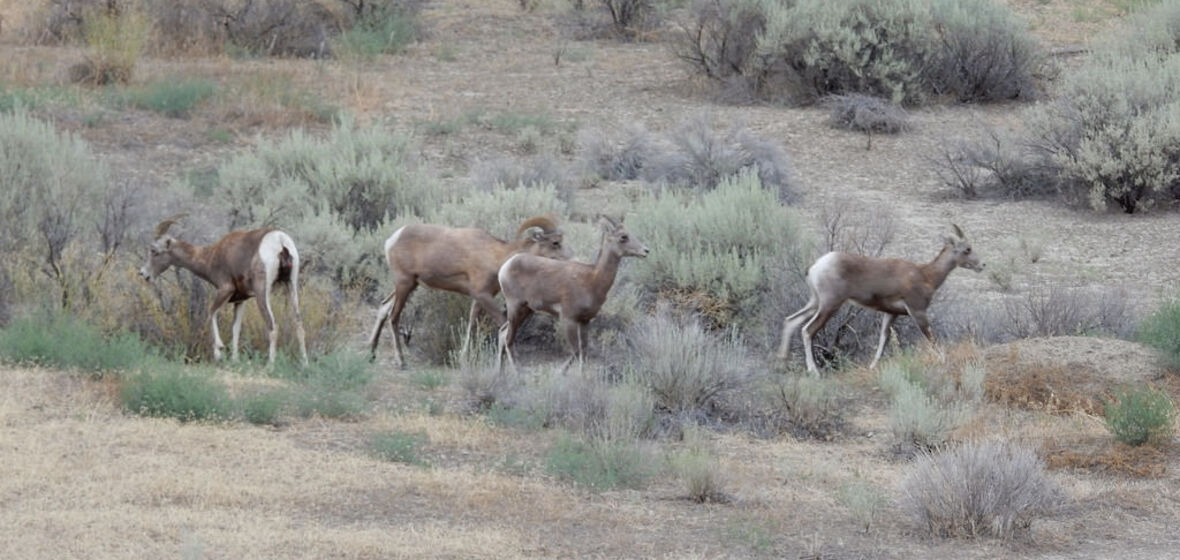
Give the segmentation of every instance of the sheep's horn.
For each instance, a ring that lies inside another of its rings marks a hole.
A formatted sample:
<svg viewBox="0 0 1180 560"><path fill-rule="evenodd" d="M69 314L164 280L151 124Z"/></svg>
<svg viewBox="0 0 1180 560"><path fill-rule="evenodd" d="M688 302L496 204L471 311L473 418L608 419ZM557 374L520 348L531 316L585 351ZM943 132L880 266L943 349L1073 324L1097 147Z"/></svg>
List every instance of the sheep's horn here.
<svg viewBox="0 0 1180 560"><path fill-rule="evenodd" d="M538 227L546 234L556 233L557 229L556 216L552 213L548 213L544 215L533 217L523 222L519 228L516 236L518 239L529 229L533 227Z"/></svg>
<svg viewBox="0 0 1180 560"><path fill-rule="evenodd" d="M181 219L187 216L187 213L181 213L172 216L162 221L156 226L155 235L157 238L167 233L171 226L178 222Z"/></svg>

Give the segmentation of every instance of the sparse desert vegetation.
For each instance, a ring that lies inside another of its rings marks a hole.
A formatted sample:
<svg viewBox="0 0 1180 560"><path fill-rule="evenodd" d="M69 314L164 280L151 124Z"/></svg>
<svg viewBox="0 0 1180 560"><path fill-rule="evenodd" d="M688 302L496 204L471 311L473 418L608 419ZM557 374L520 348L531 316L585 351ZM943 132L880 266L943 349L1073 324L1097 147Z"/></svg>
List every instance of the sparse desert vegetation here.
<svg viewBox="0 0 1180 560"><path fill-rule="evenodd" d="M321 558L1162 558L1180 548L1180 460L1175 403L1180 394L1178 187L1176 0L821 1L533 0L0 0L0 330L0 544L13 558ZM393 283L382 245L398 228L415 222L479 228L507 241L530 216L554 215L573 261L593 262L612 218L650 250L646 259L624 259L603 304L585 330L589 357L563 371L567 337L559 322L537 313L515 333L516 369L496 368L496 323L481 316L471 348L461 352L471 299L421 288L368 357L372 327ZM785 316L806 304L808 266L828 250L928 262L953 222L966 230L987 274L951 274L928 307L933 344L903 315L877 369L866 368L876 348L880 314L845 305L813 339L820 375L808 375L797 342L786 360L773 358ZM240 361L214 361L208 312L215 292L202 278L174 268L148 284L139 277L157 222L181 213L172 234L205 245L238 228L281 227L300 248L300 303L310 360L302 362L283 287L272 294L280 351L268 366L266 324L251 301L244 308ZM405 342L405 368L393 362L393 336Z"/></svg>

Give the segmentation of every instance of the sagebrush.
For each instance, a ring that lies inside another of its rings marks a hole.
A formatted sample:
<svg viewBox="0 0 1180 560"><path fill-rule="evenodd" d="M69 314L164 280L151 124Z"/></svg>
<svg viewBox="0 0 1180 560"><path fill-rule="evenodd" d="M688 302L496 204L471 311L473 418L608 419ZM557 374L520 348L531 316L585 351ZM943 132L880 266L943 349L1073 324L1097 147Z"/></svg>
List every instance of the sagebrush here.
<svg viewBox="0 0 1180 560"><path fill-rule="evenodd" d="M1009 443L985 442L963 444L940 452L923 454L914 463L900 485L899 506L920 526L934 536L947 537L988 537L1009 538L1027 531L1033 520L1051 514L1065 502L1064 492L1046 475L1043 463L1032 450Z"/></svg>
<svg viewBox="0 0 1180 560"><path fill-rule="evenodd" d="M737 88L755 97L791 103L810 103L830 94L864 94L886 98L896 103L915 104L947 95L962 101L989 101L1031 97L1036 91L1036 77L1044 57L1024 24L1003 3L955 0L878 2L873 0L770 2L755 0L708 0L696 3L682 24L676 52L696 70L732 89Z"/></svg>

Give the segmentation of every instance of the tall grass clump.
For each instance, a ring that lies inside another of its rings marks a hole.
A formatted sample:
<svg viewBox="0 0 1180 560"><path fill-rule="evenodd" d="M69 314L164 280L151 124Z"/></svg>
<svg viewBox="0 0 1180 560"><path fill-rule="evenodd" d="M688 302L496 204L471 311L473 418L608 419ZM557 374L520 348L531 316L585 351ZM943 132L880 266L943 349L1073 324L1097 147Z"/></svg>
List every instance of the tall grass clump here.
<svg viewBox="0 0 1180 560"><path fill-rule="evenodd" d="M901 508L932 535L942 537L994 537L1008 539L1028 530L1033 520L1052 513L1065 502L1064 491L1046 475L1044 465L1032 450L1008 443L986 442L963 444L938 453L924 453L918 457L901 483L899 501Z"/></svg>
<svg viewBox="0 0 1180 560"><path fill-rule="evenodd" d="M213 421L230 420L234 415L234 406L223 383L213 378L211 372L173 363L163 363L156 367L131 376L124 380L120 394L124 407L130 412L144 416L175 418L182 421Z"/></svg>
<svg viewBox="0 0 1180 560"><path fill-rule="evenodd" d="M1139 327L1137 335L1138 340L1160 351L1166 364L1173 369L1180 370L1180 298L1172 298L1164 303L1147 317Z"/></svg>
<svg viewBox="0 0 1180 560"><path fill-rule="evenodd" d="M1146 388L1125 388L1116 392L1113 398L1105 404L1104 410L1106 427L1118 441L1134 446L1139 446L1154 440L1165 438L1173 433L1176 414L1175 405L1166 392L1151 387Z"/></svg>
<svg viewBox="0 0 1180 560"><path fill-rule="evenodd" d="M770 295L766 287L780 281L784 271L795 269L787 261L800 261L803 254L794 212L780 203L776 193L764 186L754 171L722 179L714 190L700 194L669 191L646 196L635 205L635 216L630 222L634 232L650 246L662 248L632 268L633 277L645 290L700 313L714 326L753 327Z"/></svg>
<svg viewBox="0 0 1180 560"><path fill-rule="evenodd" d="M669 414L702 420L717 413L731 394L747 388L755 374L753 363L745 356L744 348L738 340L708 332L695 317L680 318L673 316L669 310L661 309L656 314L642 318L630 328L629 339L634 347L627 357L627 366L639 383L648 388L654 397L657 409Z"/></svg>
<svg viewBox="0 0 1180 560"><path fill-rule="evenodd" d="M143 13L127 6L113 9L94 6L82 13L82 29L89 51L84 62L73 67L71 71L73 81L101 85L113 83L126 83L130 81L136 64L152 34L151 22Z"/></svg>
<svg viewBox="0 0 1180 560"><path fill-rule="evenodd" d="M62 369L77 369L98 376L103 374L133 371L154 358L154 353L136 335L126 332L109 336L91 325L64 314L54 314L17 318L0 331L0 357L9 362L35 364Z"/></svg>
<svg viewBox="0 0 1180 560"><path fill-rule="evenodd" d="M673 473L681 480L687 498L697 503L720 502L727 501L728 497L724 491L725 481L723 470L718 460L708 447L705 437L698 428L685 431L685 441L683 447L669 454L669 464Z"/></svg>
<svg viewBox="0 0 1180 560"><path fill-rule="evenodd" d="M713 0L697 3L682 23L676 52L695 69L741 95L793 103L810 103L826 95L859 93L884 98L900 104L918 104L935 97L948 96L964 101L989 101L1026 97L1032 94L1042 55L1026 27L1002 3L955 0L882 2L878 0L770 2L754 0Z"/></svg>
<svg viewBox="0 0 1180 560"><path fill-rule="evenodd" d="M219 169L220 185L214 197L226 205L231 228L281 225L300 243L302 260L308 264L304 270L330 277L339 285L372 289L383 275L384 260L371 247L381 247L395 217L424 214L444 199L441 189L417 170L410 139L373 127L362 127L347 119L339 121L324 138L318 138L298 129L280 140L262 142L254 153L238 156Z"/></svg>

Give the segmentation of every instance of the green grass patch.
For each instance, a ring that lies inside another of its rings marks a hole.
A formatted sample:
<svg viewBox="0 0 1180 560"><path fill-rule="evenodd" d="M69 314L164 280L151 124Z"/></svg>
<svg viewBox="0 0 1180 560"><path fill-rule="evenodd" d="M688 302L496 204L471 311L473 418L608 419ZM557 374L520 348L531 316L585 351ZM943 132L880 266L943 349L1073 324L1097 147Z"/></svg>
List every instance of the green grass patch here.
<svg viewBox="0 0 1180 560"><path fill-rule="evenodd" d="M232 402L223 383L213 379L210 371L172 363L163 363L160 367L131 376L125 380L121 392L121 398L125 408L134 413L145 416L175 418L182 421L217 421L231 419L234 415Z"/></svg>
<svg viewBox="0 0 1180 560"><path fill-rule="evenodd" d="M168 80L115 92L111 96L111 100L116 106L133 108L152 111L173 118L186 118L190 116L193 109L203 102L213 97L217 91L217 85L212 81L196 78Z"/></svg>
<svg viewBox="0 0 1180 560"><path fill-rule="evenodd" d="M63 369L76 369L91 373L97 377L107 373L133 370L156 358L155 353L137 336L127 333L108 336L95 327L75 318L61 315L52 317L44 316L15 319L0 332L0 356L6 361L17 363L29 363Z"/></svg>
<svg viewBox="0 0 1180 560"><path fill-rule="evenodd" d="M58 104L71 107L79 107L82 103L82 98L77 89L59 86L43 86L24 88L7 86L0 83L0 113L13 111L18 107L28 110L34 110L49 104Z"/></svg>
<svg viewBox="0 0 1180 560"><path fill-rule="evenodd" d="M370 61L383 54L399 54L405 51L407 47L417 39L417 28L412 18L396 10L389 10L387 13L364 19L352 28L342 33L334 42L334 48L338 56L343 58Z"/></svg>
<svg viewBox="0 0 1180 560"><path fill-rule="evenodd" d="M545 134L550 134L566 126L549 115L541 113L527 113L508 111L496 114L488 115L479 122L484 126L495 131L505 133L517 133L529 127L535 128Z"/></svg>
<svg viewBox="0 0 1180 560"><path fill-rule="evenodd" d="M537 431L543 429L548 421L548 413L539 406L524 406L518 407L508 406L497 402L489 406L485 412L487 419L495 425L499 426L527 431Z"/></svg>
<svg viewBox="0 0 1180 560"><path fill-rule="evenodd" d="M345 418L358 416L366 410L366 400L362 390L372 381L374 369L367 359L358 352L337 351L313 359L306 368L289 356L277 357L274 368L268 373L272 376L291 381L299 385L292 397L292 404L300 417L307 417L315 415L332 418Z"/></svg>
<svg viewBox="0 0 1180 560"><path fill-rule="evenodd" d="M546 456L546 470L552 474L589 490L599 492L619 488L640 488L654 473L651 463L634 442L596 440L592 441L579 440L568 436L561 436Z"/></svg>
<svg viewBox="0 0 1180 560"><path fill-rule="evenodd" d="M11 89L0 87L0 112L10 112L19 107L29 110L36 109L40 103L40 98L34 91L26 89Z"/></svg>
<svg viewBox="0 0 1180 560"><path fill-rule="evenodd" d="M428 436L423 432L412 433L397 431L374 434L370 440L370 450L373 455L383 460L418 466L427 466L427 462L421 457L422 450L429 442Z"/></svg>
<svg viewBox="0 0 1180 560"><path fill-rule="evenodd" d="M237 404L243 418L249 423L259 425L275 425L290 398L288 391L280 390L266 390L245 395L237 399Z"/></svg>
<svg viewBox="0 0 1180 560"><path fill-rule="evenodd" d="M434 390L446 386L449 381L445 373L440 370L421 370L414 372L411 376L411 381L413 385L426 390Z"/></svg>
<svg viewBox="0 0 1180 560"><path fill-rule="evenodd" d="M531 127L543 135L550 135L564 131L572 131L577 129L577 122L561 121L545 113L535 113L511 111L492 112L482 108L475 108L453 118L428 121L421 121L417 123L418 130L428 135L448 135L455 134L470 126L504 134L516 135Z"/></svg>

